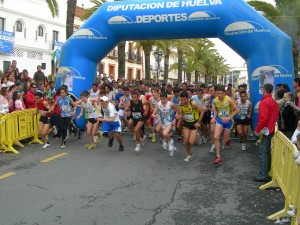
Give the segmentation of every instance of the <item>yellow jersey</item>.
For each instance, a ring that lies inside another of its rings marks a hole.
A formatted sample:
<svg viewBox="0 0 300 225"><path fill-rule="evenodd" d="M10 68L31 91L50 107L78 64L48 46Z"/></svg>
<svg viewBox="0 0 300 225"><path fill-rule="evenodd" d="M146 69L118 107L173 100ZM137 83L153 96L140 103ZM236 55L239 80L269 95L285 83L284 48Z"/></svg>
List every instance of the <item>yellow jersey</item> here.
<svg viewBox="0 0 300 225"><path fill-rule="evenodd" d="M231 106L229 102L230 97L229 96L225 96L223 100L224 101L220 101L218 97L215 98L213 102L213 103L216 108L218 112L218 114L217 116L223 119L223 118L228 117L231 115Z"/></svg>
<svg viewBox="0 0 300 225"><path fill-rule="evenodd" d="M179 106L180 104L180 109L182 110L183 114L183 120L187 122L194 122L198 121L199 117L199 113L192 105L192 101L190 101L188 105L189 106L183 106L180 102Z"/></svg>

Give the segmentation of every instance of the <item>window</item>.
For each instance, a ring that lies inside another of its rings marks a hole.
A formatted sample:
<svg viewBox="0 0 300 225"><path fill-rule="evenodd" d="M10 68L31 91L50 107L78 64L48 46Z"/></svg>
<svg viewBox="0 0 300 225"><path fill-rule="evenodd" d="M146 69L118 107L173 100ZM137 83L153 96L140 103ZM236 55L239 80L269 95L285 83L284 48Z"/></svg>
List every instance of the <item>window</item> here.
<svg viewBox="0 0 300 225"><path fill-rule="evenodd" d="M55 43L56 42L58 41L58 37L59 33L60 32L56 31L53 30L52 46L52 49L54 49Z"/></svg>
<svg viewBox="0 0 300 225"><path fill-rule="evenodd" d="M5 29L4 25L5 27L5 18L1 18L0 16L0 30L4 30Z"/></svg>
<svg viewBox="0 0 300 225"><path fill-rule="evenodd" d="M18 32L22 32L23 28L23 26L21 22L20 21L16 21L15 27L16 25L16 31Z"/></svg>
<svg viewBox="0 0 300 225"><path fill-rule="evenodd" d="M38 29L38 36L43 37L44 35L44 30L42 26L39 26Z"/></svg>

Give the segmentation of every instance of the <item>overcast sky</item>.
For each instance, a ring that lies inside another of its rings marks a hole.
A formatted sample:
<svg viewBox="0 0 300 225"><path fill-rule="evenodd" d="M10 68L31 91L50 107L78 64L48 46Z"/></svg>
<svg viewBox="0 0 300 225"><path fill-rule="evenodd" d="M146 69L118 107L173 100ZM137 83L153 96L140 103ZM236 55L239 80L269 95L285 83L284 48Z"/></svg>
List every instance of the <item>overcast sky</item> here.
<svg viewBox="0 0 300 225"><path fill-rule="evenodd" d="M215 48L218 49L220 54L227 60L227 65L228 63L231 67L235 67L244 66L242 65L246 62L237 54L229 47L220 40L217 38L213 38L215 39L211 39L215 44ZM84 8L88 8L94 5L93 3L92 3L88 0L77 0L77 5L81 7L82 7L82 4L84 4ZM274 0L265 0L263 1L268 2L274 4ZM227 1L229 0L225 0Z"/></svg>

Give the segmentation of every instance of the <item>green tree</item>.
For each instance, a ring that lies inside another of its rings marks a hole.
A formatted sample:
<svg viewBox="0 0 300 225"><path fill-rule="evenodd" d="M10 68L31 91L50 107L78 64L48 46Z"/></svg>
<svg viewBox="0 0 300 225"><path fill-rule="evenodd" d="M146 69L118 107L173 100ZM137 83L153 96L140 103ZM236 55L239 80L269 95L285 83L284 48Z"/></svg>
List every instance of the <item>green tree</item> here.
<svg viewBox="0 0 300 225"><path fill-rule="evenodd" d="M164 54L164 79L162 80L166 81L168 80L169 70L169 62L171 50L174 46L174 41L172 40L159 40L155 42L155 44L158 48L162 50Z"/></svg>
<svg viewBox="0 0 300 225"><path fill-rule="evenodd" d="M273 23L279 28L285 32L292 38L293 50L293 55L294 71L296 77L298 74L299 53L300 49L300 0L275 0L275 6L269 3L263 1L255 0L251 0L251 1L246 2L252 6L264 16Z"/></svg>

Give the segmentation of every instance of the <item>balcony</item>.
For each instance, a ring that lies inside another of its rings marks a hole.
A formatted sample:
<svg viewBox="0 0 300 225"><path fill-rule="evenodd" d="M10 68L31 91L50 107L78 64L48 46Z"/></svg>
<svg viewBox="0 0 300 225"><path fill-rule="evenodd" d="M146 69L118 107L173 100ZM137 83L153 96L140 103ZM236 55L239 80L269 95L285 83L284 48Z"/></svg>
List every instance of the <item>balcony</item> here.
<svg viewBox="0 0 300 225"><path fill-rule="evenodd" d="M112 50L111 52L107 54L107 58L108 57L112 59L117 59L118 57L118 51L116 50Z"/></svg>

